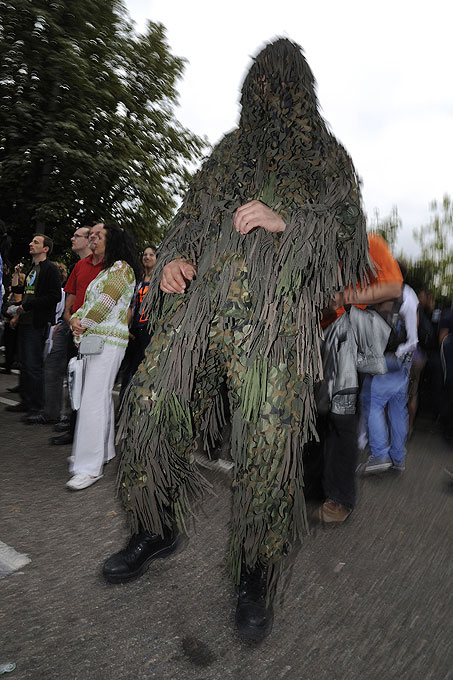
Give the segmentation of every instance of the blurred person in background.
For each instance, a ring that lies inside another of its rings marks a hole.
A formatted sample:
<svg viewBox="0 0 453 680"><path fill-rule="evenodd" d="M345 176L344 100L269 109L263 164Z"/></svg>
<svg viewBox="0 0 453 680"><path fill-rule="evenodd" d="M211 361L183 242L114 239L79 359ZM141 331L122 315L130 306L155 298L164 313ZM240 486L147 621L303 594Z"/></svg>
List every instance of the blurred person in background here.
<svg viewBox="0 0 453 680"><path fill-rule="evenodd" d="M10 374L12 369L15 365L18 353L18 346L17 339L18 335L17 328L11 328L10 322L14 315L7 311L12 307L13 309L21 303L23 295L22 292L17 292L19 290L23 291L25 280L25 275L23 272L23 263L19 263L15 266L13 275L11 279L11 285L8 285L2 305L3 327L4 363L0 370L1 373ZM11 388L6 388L11 392L19 392L19 385ZM13 285L16 291L13 293Z"/></svg>
<svg viewBox="0 0 453 680"><path fill-rule="evenodd" d="M348 290L337 296L337 301L346 305L338 308L333 316L333 324L330 317L323 325L325 340L323 347L324 380L318 391L318 398L322 389L325 396L322 401L318 399L318 412L324 407L325 415L320 429L324 457L323 486L325 501L316 511L315 518L327 526L339 526L347 519L355 508L357 499L356 474L359 457L358 429L359 421L357 409L360 384L358 372L365 375L365 380L373 380L373 374L386 371L384 354L390 331L389 327L373 307L401 297L403 279L398 264L384 239L377 234L368 233L369 257L373 268L369 272L369 283L354 290Z"/></svg>
<svg viewBox="0 0 453 680"><path fill-rule="evenodd" d="M418 297L408 284L403 283L401 298L381 304L379 311L388 320L391 330L384 356L387 369L386 373L372 376L366 375L362 386L361 397L362 414L368 430L368 438L370 453L368 460L360 467L360 472L364 475L379 473L391 469L401 472L405 470L406 444L408 432L408 386L412 357L418 342L417 319ZM403 263L396 263L404 278L407 269Z"/></svg>
<svg viewBox="0 0 453 680"><path fill-rule="evenodd" d="M116 223L109 223L99 229L93 242L93 255L102 259L103 269L87 287L83 304L70 318L70 327L78 345L84 335L94 334L104 339L104 345L101 353L84 356L84 377L80 408L78 412L73 449L70 464L71 477L65 486L72 491L85 489L99 480L102 476L103 465L115 456L114 439L114 411L112 393L114 382L124 356L128 340L127 314L134 291L136 277L141 277L140 265L132 237Z"/></svg>
<svg viewBox="0 0 453 680"><path fill-rule="evenodd" d="M442 406L440 415L443 437L449 444L453 444L453 300L452 306L442 312L439 325L439 331L440 353L443 371L443 393Z"/></svg>
<svg viewBox="0 0 453 680"><path fill-rule="evenodd" d="M53 248L53 240L45 234L34 234L29 246L33 265L26 277L21 303L12 311L14 315L10 322L10 329L18 328L18 343L21 368L20 372L19 391L21 401L17 404L7 406L5 410L17 412L39 413L42 409L44 401L43 380L44 347L48 334L50 326L54 323L56 307L61 297L61 287L60 274L56 265L48 260ZM13 286L13 292L23 292L17 289Z"/></svg>
<svg viewBox="0 0 453 680"><path fill-rule="evenodd" d="M46 359L53 346L53 338L62 314L64 313L65 299L64 286L68 277L68 271L66 266L63 262L53 261L59 270L61 282L61 298L56 308L55 319L55 323L50 328L48 337L45 344L44 353L44 358Z"/></svg>
<svg viewBox="0 0 453 680"><path fill-rule="evenodd" d="M122 381L120 395L120 401L122 400L125 390L131 379L144 357L146 348L149 342L150 338L148 330L148 314L142 310L142 303L149 288L149 284L156 261L156 248L152 245L148 245L144 250L141 260L143 268L143 273L141 279L137 284L128 314L129 336L129 341L124 358L122 372Z"/></svg>

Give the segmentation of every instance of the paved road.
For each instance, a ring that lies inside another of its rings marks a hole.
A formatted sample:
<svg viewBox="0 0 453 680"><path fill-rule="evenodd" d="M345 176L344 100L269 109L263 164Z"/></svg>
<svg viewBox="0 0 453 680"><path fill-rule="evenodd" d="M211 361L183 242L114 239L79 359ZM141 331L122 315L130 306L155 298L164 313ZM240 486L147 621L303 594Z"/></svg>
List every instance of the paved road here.
<svg viewBox="0 0 453 680"><path fill-rule="evenodd" d="M206 501L195 532L184 551L165 561L156 563L141 580L126 586L108 586L100 577L100 563L122 545L127 534L121 509L114 496L115 461L106 468L105 477L97 485L78 493L66 492L68 447L48 446L49 426L24 426L16 414L6 413L0 402L1 478L0 540L32 558L25 567L0 580L0 662L15 662L18 668L8 676L17 680L139 679L178 680L453 680L452 573L452 519L453 489L442 469L453 460L453 454L427 422L420 422L409 447L406 473L401 475L391 472L360 482L360 503L344 527L326 530L314 528L297 555L283 606L277 608L273 635L260 645L242 642L233 631L235 596L225 573L230 498L228 477L210 472L217 494ZM5 388L14 384L16 376L0 376L0 400L13 399Z"/></svg>

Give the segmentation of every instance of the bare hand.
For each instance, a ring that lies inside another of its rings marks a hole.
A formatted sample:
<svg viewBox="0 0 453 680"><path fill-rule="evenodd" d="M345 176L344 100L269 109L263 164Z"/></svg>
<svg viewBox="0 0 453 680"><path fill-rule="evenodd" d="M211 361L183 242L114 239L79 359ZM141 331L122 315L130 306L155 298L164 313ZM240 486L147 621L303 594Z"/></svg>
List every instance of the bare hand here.
<svg viewBox="0 0 453 680"><path fill-rule="evenodd" d="M334 309L338 309L342 307L345 303L345 296L344 292L337 292L339 291L335 292L335 296Z"/></svg>
<svg viewBox="0 0 453 680"><path fill-rule="evenodd" d="M280 216L263 203L256 200L254 200L243 205L236 210L233 223L236 230L242 234L246 234L256 227L262 227L267 231L273 233L283 232L286 228L286 224Z"/></svg>
<svg viewBox="0 0 453 680"><path fill-rule="evenodd" d="M60 327L60 324L57 324L54 328L52 334L52 340L54 339L56 334L58 331Z"/></svg>
<svg viewBox="0 0 453 680"><path fill-rule="evenodd" d="M181 259L177 259L164 266L162 273L160 285L161 290L166 293L184 293L187 286L187 281L192 281L196 275L196 267L192 264Z"/></svg>
<svg viewBox="0 0 453 680"><path fill-rule="evenodd" d="M19 320L20 316L21 315L17 314L12 318L10 319L9 324L11 329L15 329Z"/></svg>
<svg viewBox="0 0 453 680"><path fill-rule="evenodd" d="M81 321L77 318L73 318L72 320L71 318L70 324L71 330L74 336L79 336L83 334L86 330L86 328L81 325Z"/></svg>

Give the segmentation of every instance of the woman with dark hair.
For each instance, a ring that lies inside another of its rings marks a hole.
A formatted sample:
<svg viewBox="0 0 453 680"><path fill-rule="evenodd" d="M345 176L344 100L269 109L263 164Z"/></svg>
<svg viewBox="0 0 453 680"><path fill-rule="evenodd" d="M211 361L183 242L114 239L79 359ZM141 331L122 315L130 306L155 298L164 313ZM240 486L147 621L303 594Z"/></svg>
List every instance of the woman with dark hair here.
<svg viewBox="0 0 453 680"><path fill-rule="evenodd" d="M138 259L133 241L129 234L116 223L106 224L97 233L92 247L94 255L103 256L104 268L87 288L83 305L72 315L70 324L77 345L82 338L92 334L103 338L104 344L101 353L84 355L84 381L70 465L71 478L66 485L70 490L79 490L89 487L102 477L103 464L115 457L114 440L114 412L112 391L116 375L122 362L128 341L127 313L134 290L136 275L140 272Z"/></svg>
<svg viewBox="0 0 453 680"><path fill-rule="evenodd" d="M150 338L148 331L148 314L142 310L142 303L149 288L151 276L156 262L156 248L152 245L147 245L144 249L141 260L143 270L140 278L138 281L128 313L129 331L129 342L124 359L122 373L122 381L120 393L120 402L122 399L125 391L131 379L144 357L146 348L149 342Z"/></svg>

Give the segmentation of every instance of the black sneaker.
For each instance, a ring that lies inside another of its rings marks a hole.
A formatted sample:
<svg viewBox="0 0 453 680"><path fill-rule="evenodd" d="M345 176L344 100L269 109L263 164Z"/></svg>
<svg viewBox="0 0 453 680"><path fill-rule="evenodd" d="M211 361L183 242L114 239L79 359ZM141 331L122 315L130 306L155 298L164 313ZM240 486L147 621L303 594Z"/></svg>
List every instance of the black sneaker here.
<svg viewBox="0 0 453 680"><path fill-rule="evenodd" d="M153 560L159 558L164 558L175 552L182 543L182 537L178 534L163 538L158 535L146 532L142 532L132 536L126 548L114 554L106 560L103 566L103 577L110 583L124 583L135 579L139 577L146 571Z"/></svg>
<svg viewBox="0 0 453 680"><path fill-rule="evenodd" d="M28 412L29 410L28 406L23 402L22 402L12 405L8 405L5 407L5 411L14 412Z"/></svg>
<svg viewBox="0 0 453 680"><path fill-rule="evenodd" d="M70 421L68 420L60 420L54 425L53 430L54 432L63 433L61 432L66 432L70 430Z"/></svg>
<svg viewBox="0 0 453 680"><path fill-rule="evenodd" d="M24 416L21 420L25 423L29 425L42 424L55 424L58 420L50 419L46 418L44 414L40 413L31 413Z"/></svg>

